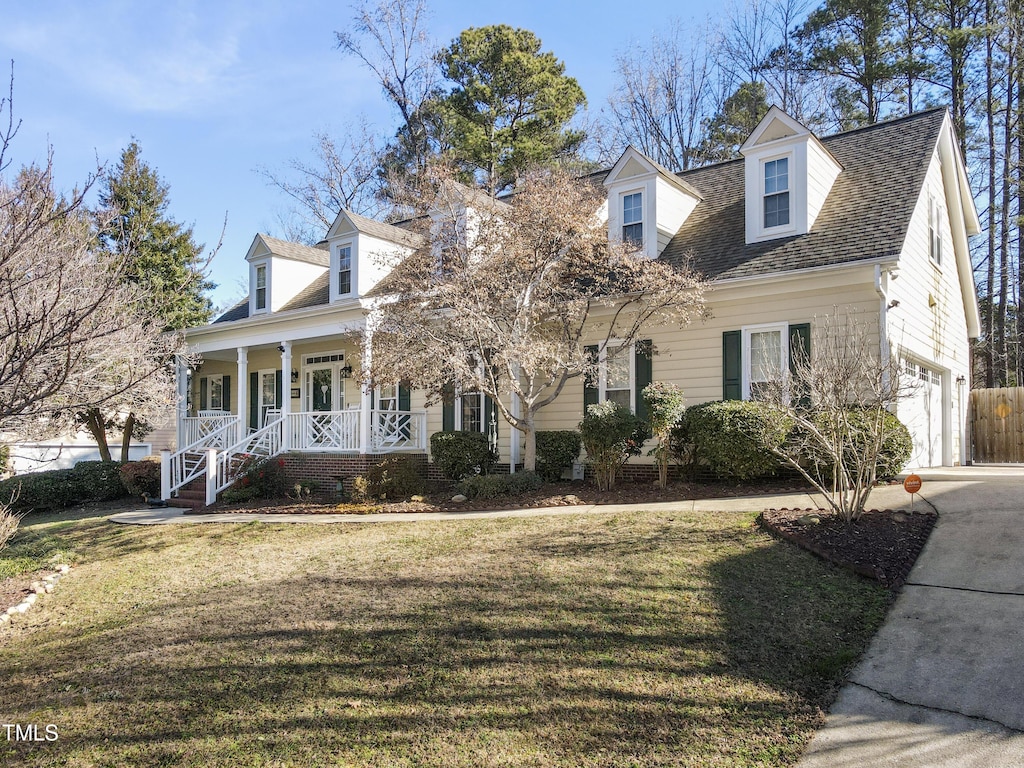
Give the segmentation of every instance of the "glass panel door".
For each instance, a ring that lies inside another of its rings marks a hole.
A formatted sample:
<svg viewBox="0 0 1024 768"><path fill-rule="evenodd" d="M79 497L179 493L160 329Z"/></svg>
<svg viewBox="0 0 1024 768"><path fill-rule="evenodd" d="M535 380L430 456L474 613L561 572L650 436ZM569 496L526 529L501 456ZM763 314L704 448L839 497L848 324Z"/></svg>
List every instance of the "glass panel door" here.
<svg viewBox="0 0 1024 768"><path fill-rule="evenodd" d="M260 372L259 406L260 424L264 426L267 422L267 413L268 409L275 409L280 406L277 402L276 387L276 372L272 370Z"/></svg>

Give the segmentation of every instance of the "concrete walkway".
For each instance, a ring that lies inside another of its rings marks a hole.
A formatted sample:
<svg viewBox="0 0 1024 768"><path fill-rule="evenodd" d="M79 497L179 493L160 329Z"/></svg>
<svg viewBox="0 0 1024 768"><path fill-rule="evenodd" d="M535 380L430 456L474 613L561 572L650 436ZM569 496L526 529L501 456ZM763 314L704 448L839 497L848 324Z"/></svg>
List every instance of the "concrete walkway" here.
<svg viewBox="0 0 1024 768"><path fill-rule="evenodd" d="M819 507L819 503L808 491L786 494L677 501L659 503L604 505L582 505L488 511L358 514L262 514L238 513L184 514L181 508L149 508L116 514L109 517L112 522L140 525L249 522L327 524L337 523L398 522L429 520L499 518L598 513L619 513L642 509L650 511L756 511L772 507Z"/></svg>
<svg viewBox="0 0 1024 768"><path fill-rule="evenodd" d="M856 768L883 766L946 768L972 766L996 768L1024 766L1024 489L1024 468L962 468L918 472L924 482L921 495L941 513L939 522L888 617L801 760L798 768Z"/></svg>

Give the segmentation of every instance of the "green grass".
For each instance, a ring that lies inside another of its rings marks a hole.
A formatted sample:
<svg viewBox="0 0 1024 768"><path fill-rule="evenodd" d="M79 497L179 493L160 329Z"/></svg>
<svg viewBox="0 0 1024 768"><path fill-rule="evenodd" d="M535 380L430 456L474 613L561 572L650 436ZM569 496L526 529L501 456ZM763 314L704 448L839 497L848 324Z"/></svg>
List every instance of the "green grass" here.
<svg viewBox="0 0 1024 768"><path fill-rule="evenodd" d="M59 741L33 744L0 741L0 764L18 766L491 766L772 766L792 764L816 728L840 681L883 619L888 594L759 532L751 514L634 514L473 521L292 526L273 524L123 527L85 516L54 530L52 521L27 519L20 536L36 535L72 556L76 566L56 592L0 635L0 710L5 723L57 724Z"/></svg>

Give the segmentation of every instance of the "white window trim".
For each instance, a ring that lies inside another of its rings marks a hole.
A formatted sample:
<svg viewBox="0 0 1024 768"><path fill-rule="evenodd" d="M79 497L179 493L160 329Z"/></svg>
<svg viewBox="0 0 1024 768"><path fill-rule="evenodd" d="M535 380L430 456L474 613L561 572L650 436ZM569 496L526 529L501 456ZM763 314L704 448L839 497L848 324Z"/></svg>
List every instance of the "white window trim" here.
<svg viewBox="0 0 1024 768"><path fill-rule="evenodd" d="M271 268L269 260L265 261L255 262L251 264L252 271L251 276L252 285L251 306L251 315L270 313L271 304ZM258 307L257 290L258 292L258 273L261 268L264 269L265 279L265 305L262 309Z"/></svg>
<svg viewBox="0 0 1024 768"><path fill-rule="evenodd" d="M315 353L309 353L302 356L302 364L300 368L300 401L305 412L313 412L313 403L311 377L310 373L313 369L331 367L332 371L331 384L333 395L332 409L349 410L352 404L348 400L348 394L344 379L340 375L340 369L347 365L346 354L343 350L331 350ZM316 357L339 356L339 360L323 362L309 362Z"/></svg>
<svg viewBox="0 0 1024 768"><path fill-rule="evenodd" d="M764 157L759 159L758 172L758 197L757 230L759 236L778 236L779 234L796 231L796 206L795 171L796 165L794 152L790 151ZM765 188L765 164L781 159L788 159L787 168L789 203L789 223L772 227L766 227L764 220L764 205L767 194Z"/></svg>
<svg viewBox="0 0 1024 768"><path fill-rule="evenodd" d="M332 300L351 298L358 295L357 278L357 254L356 241L352 240L339 243L332 247L331 270L331 290ZM350 292L341 294L339 286L341 250L347 247L350 251L349 260Z"/></svg>
<svg viewBox="0 0 1024 768"><path fill-rule="evenodd" d="M944 255L940 207L938 198L933 193L929 192L928 199L928 236L929 260L936 267L941 269Z"/></svg>
<svg viewBox="0 0 1024 768"><path fill-rule="evenodd" d="M211 374L200 377L199 402L199 410L203 411L212 410L223 410L223 378L224 374ZM219 380L221 387L221 403L216 408L212 406L211 401L212 390L211 383L214 380ZM202 385L201 383L204 378L206 381L206 397L205 401L203 400Z"/></svg>
<svg viewBox="0 0 1024 768"><path fill-rule="evenodd" d="M750 400L751 370L752 357L751 352L751 334L768 331L781 331L781 337L781 369L784 380L789 377L789 330L790 326L789 322L752 325L742 327L742 360L741 383L741 396L743 400Z"/></svg>
<svg viewBox="0 0 1024 768"><path fill-rule="evenodd" d="M642 237L640 243L636 246L640 252L645 253L648 236L648 227L647 204L648 191L646 186L621 191L618 198L618 208L619 226L618 237L625 245L626 241L624 234L625 227L637 224L641 224ZM627 225L624 220L625 212L625 198L635 194L641 194L641 220Z"/></svg>
<svg viewBox="0 0 1024 768"><path fill-rule="evenodd" d="M264 410L267 408L282 408L281 403L276 402L276 381L277 369L261 369L257 371L257 392L248 394L257 398L257 411L259 418L259 424L262 426L264 422ZM263 401L263 378L266 374L275 377L275 400L274 404L268 404ZM282 398L284 395L284 382L282 378Z"/></svg>
<svg viewBox="0 0 1024 768"><path fill-rule="evenodd" d="M636 396L636 356L634 344L610 343L601 348L599 356L599 375L598 380L599 402L603 402L607 399L606 395L607 389L607 368L608 348L621 349L628 346L627 350L617 354L626 354L629 369L629 386L630 410L635 414L637 409Z"/></svg>

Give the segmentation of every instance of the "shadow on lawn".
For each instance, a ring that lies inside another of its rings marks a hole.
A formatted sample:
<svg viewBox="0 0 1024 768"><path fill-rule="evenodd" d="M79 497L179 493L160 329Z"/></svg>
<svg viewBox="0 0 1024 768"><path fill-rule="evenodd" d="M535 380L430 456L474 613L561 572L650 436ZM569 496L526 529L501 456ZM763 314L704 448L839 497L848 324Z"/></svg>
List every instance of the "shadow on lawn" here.
<svg viewBox="0 0 1024 768"><path fill-rule="evenodd" d="M567 523L521 538L515 551L483 550L476 560L431 569L381 561L351 573L324 573L193 591L91 626L75 638L47 632L35 653L21 656L0 696L0 708L13 722L38 720L40 711L65 728L57 745L0 745L0 757L57 765L71 758L149 765L292 761L300 764L431 765L528 765L779 764L794 757L847 663L872 630L849 631L850 612L870 613L879 594L824 566L787 545L739 531L702 530L671 520L628 536L604 525Z"/></svg>

